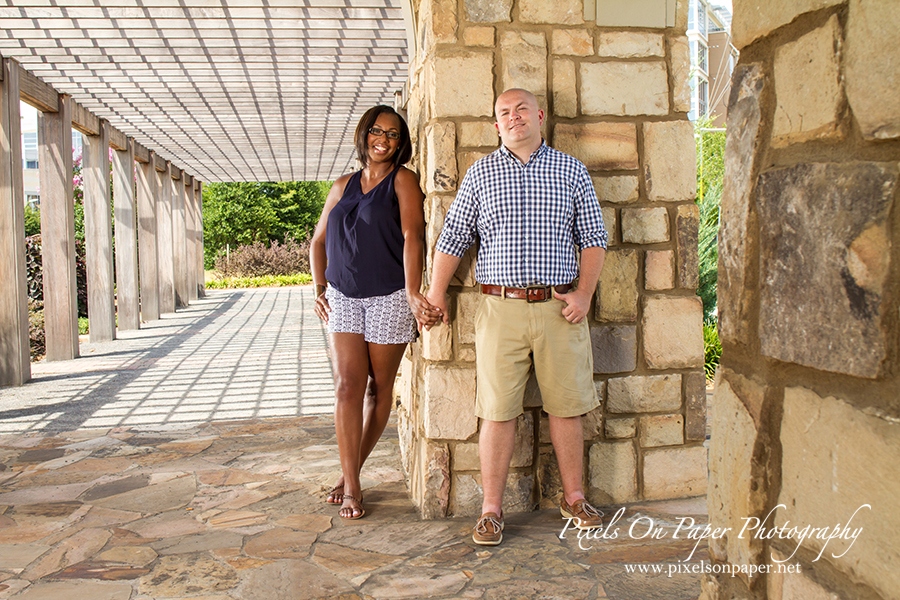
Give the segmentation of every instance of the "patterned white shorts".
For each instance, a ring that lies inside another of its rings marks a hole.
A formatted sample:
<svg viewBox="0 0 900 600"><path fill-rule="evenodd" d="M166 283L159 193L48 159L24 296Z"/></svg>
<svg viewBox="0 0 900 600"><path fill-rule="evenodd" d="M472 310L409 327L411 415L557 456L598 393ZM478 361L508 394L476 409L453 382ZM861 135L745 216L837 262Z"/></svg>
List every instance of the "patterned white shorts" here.
<svg viewBox="0 0 900 600"><path fill-rule="evenodd" d="M326 297L331 309L328 321L328 333L354 333L363 335L366 342L380 344L400 344L414 342L418 335L416 321L409 307L404 288L388 295L363 298L355 298L346 296L332 286L326 288Z"/></svg>

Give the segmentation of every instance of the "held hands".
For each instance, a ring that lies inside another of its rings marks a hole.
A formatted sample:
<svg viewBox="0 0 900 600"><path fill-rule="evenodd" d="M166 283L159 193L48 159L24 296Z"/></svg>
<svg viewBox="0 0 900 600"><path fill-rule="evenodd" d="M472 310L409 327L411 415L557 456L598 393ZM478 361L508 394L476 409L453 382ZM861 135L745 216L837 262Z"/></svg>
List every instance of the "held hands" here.
<svg viewBox="0 0 900 600"><path fill-rule="evenodd" d="M427 295L425 296L426 300L435 312L437 318L431 323L425 326L425 330L430 330L431 327L442 321L446 324L449 324L449 311L447 303L447 298L445 294L436 295L430 289Z"/></svg>
<svg viewBox="0 0 900 600"><path fill-rule="evenodd" d="M554 297L565 302L567 306L562 309L562 314L567 321L574 324L580 323L585 317L590 308L591 298L593 294L592 290L584 292L579 288L562 295L554 291Z"/></svg>
<svg viewBox="0 0 900 600"><path fill-rule="evenodd" d="M411 292L407 290L407 299L411 310L417 322L418 327L420 331L423 329L428 330L442 319L444 312L442 309L432 304L418 291Z"/></svg>

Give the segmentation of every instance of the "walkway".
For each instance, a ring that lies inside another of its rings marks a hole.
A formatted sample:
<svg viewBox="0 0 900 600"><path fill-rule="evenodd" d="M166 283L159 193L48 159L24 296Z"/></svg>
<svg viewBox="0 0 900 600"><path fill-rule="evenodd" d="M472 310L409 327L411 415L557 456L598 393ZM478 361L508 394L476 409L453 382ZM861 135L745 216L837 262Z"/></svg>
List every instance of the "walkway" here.
<svg viewBox="0 0 900 600"><path fill-rule="evenodd" d="M0 434L0 599L37 600L88 598L95 600L273 600L434 598L537 599L694 600L699 594L699 574L676 572L708 560L704 543L686 564L695 542L672 535L680 518L706 523L705 498L630 505L616 527L616 540L584 540L585 550L571 532L559 540L563 522L553 509L509 516L503 545L484 549L471 543L471 518L421 522L407 498L399 457L396 424L392 422L363 471L367 517L355 522L342 521L321 499L339 471L330 404L330 377L323 329L312 314L310 287L272 290L212 292L207 300L109 344L81 346L85 358L65 363L36 365L36 381L22 388L0 390L1 423L6 433ZM636 540L650 522L662 528L661 540ZM648 572L629 573L632 564L642 565Z"/></svg>

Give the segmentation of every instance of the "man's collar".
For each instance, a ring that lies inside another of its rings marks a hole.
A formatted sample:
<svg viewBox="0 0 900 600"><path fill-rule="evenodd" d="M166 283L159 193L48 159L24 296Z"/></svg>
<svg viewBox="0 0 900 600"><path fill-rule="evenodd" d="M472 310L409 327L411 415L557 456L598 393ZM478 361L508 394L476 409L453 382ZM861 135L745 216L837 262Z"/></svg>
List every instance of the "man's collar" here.
<svg viewBox="0 0 900 600"><path fill-rule="evenodd" d="M529 157L528 163L544 154L548 147L543 137L541 140L541 145ZM503 154L510 159L514 160L520 164L523 164L519 160L506 146L501 143L499 150Z"/></svg>

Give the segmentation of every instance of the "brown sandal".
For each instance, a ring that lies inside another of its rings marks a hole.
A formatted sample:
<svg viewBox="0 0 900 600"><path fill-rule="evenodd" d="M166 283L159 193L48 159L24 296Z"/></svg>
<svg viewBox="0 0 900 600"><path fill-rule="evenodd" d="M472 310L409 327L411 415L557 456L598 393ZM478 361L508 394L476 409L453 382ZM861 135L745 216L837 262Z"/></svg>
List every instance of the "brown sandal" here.
<svg viewBox="0 0 900 600"><path fill-rule="evenodd" d="M362 518L365 514L362 502L362 494L359 499L347 494L343 494L343 501L350 500L356 503L357 507L356 509L351 505L345 509L350 511L350 516L345 516L339 512L340 517L347 520L356 520ZM344 512L345 508L342 506L340 510ZM358 510L359 514L355 516L353 516Z"/></svg>
<svg viewBox="0 0 900 600"><path fill-rule="evenodd" d="M334 486L328 493L326 497L325 502L329 504L341 504L343 501L343 493L344 485L342 482L341 484Z"/></svg>

